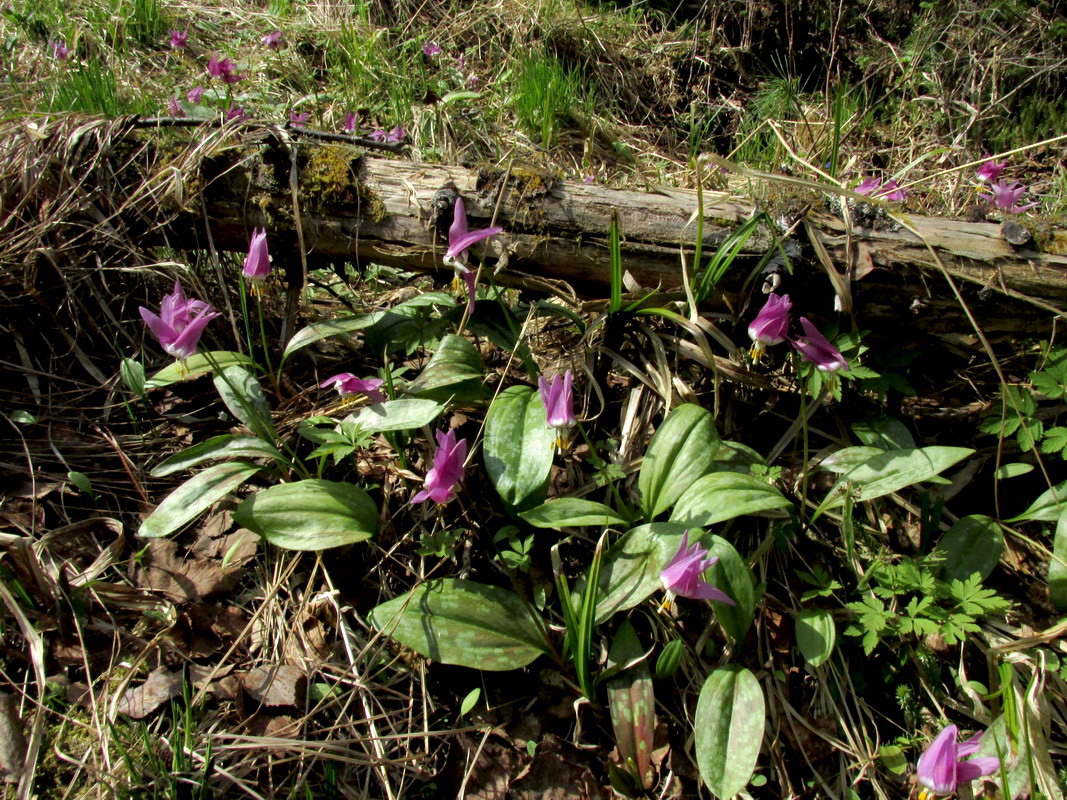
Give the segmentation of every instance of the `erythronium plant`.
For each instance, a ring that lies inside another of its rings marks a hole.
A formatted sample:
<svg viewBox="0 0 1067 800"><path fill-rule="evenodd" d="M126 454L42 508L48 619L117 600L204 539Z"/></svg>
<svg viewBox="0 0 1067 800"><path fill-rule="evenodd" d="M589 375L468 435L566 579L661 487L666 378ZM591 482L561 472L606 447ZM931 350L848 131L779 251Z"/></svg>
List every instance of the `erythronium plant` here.
<svg viewBox="0 0 1067 800"><path fill-rule="evenodd" d="M172 49L183 49L187 47L188 31L170 30L170 40L169 44Z"/></svg>
<svg viewBox="0 0 1067 800"><path fill-rule="evenodd" d="M829 342L807 318L801 316L800 321L804 331L804 335L793 339L792 343L803 359L814 364L819 371L826 372L836 372L842 370L847 370L848 362L837 348Z"/></svg>
<svg viewBox="0 0 1067 800"><path fill-rule="evenodd" d="M991 183L997 180L1002 172L1007 166L1007 162L995 162L991 160L980 165L976 171L976 176L979 181Z"/></svg>
<svg viewBox="0 0 1067 800"><path fill-rule="evenodd" d="M983 198L991 202L994 207L1016 214L1028 211L1038 206L1041 202L1037 201L1024 205L1018 206L1018 202L1027 191L1026 187L1017 182L1010 183L1001 180L991 186L992 195L983 195Z"/></svg>
<svg viewBox="0 0 1067 800"><path fill-rule="evenodd" d="M920 757L917 766L918 781L924 787L920 794L921 800L931 797L954 795L960 785L992 773L999 768L999 760L994 757L977 757L965 760L979 749L982 732L963 742L958 742L958 727L952 724L943 729Z"/></svg>
<svg viewBox="0 0 1067 800"><path fill-rule="evenodd" d="M449 230L449 245L444 258L444 264L455 267L457 279L461 278L466 283L468 298L467 314L473 311L475 299L475 274L466 263L466 252L471 246L503 231L502 227L493 227L469 232L464 204L461 197L457 197L453 212L453 222Z"/></svg>
<svg viewBox="0 0 1067 800"><path fill-rule="evenodd" d="M145 307L138 307L141 317L167 353L178 359L183 361L196 353L199 340L207 324L220 315L211 305L199 300L186 298L179 282L175 281L173 293L163 296L159 316Z"/></svg>
<svg viewBox="0 0 1067 800"><path fill-rule="evenodd" d="M573 373L568 369L564 374L554 376L550 382L542 376L537 380L541 399L546 411L546 422L548 426L556 429L558 434L557 443L561 447L565 446L568 430L577 423L573 410Z"/></svg>
<svg viewBox="0 0 1067 800"><path fill-rule="evenodd" d="M438 430L435 434L438 445L433 457L433 466L427 473L424 480L425 488L417 493L409 502L418 503L429 499L440 505L446 504L455 498L455 488L464 475L464 461L467 454L468 442L464 439L458 439L452 429L445 432Z"/></svg>
<svg viewBox="0 0 1067 800"><path fill-rule="evenodd" d="M774 345L783 341L788 337L789 317L791 302L788 295L779 296L771 292L763 307L748 327L748 333L753 342L753 355L758 355L764 347Z"/></svg>
<svg viewBox="0 0 1067 800"><path fill-rule="evenodd" d="M267 237L265 229L254 229L242 271L243 276L251 282L253 292L257 292L270 273L270 259L268 249Z"/></svg>
<svg viewBox="0 0 1067 800"><path fill-rule="evenodd" d="M717 557L708 558L708 552L698 541L690 546L688 542L688 530L682 536L678 551L667 566L660 574L661 582L669 594L694 599L714 600L735 606L734 601L722 591L712 586L702 579L703 573L718 561Z"/></svg>
<svg viewBox="0 0 1067 800"><path fill-rule="evenodd" d="M883 183L875 177L867 177L853 190L858 194L898 202L902 201L906 198L907 190L898 188L897 182L891 179Z"/></svg>
<svg viewBox="0 0 1067 800"><path fill-rule="evenodd" d="M380 388L384 382L382 379L373 378L367 379L359 379L352 373L345 372L332 376L320 384L320 389L334 386L342 397L350 395L363 394L374 403L382 402L387 398L381 393Z"/></svg>

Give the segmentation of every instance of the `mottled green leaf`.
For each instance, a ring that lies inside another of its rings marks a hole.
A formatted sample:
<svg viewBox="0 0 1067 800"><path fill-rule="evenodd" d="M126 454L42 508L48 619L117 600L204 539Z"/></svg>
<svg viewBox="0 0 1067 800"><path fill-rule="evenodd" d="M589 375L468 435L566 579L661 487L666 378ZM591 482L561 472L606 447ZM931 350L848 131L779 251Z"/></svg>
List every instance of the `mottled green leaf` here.
<svg viewBox="0 0 1067 800"><path fill-rule="evenodd" d="M371 612L370 619L374 626L419 653L440 662L491 671L506 671L526 666L547 650L540 624L528 605L515 593L496 587L460 579L438 579L422 584L410 592L380 605Z"/></svg>
<svg viewBox="0 0 1067 800"><path fill-rule="evenodd" d="M733 797L745 787L753 773L760 750L765 724L765 705L762 690L753 674L739 665L731 665L714 670L708 677L700 693L694 717L693 727L696 759L701 777L713 794L722 800Z"/></svg>
<svg viewBox="0 0 1067 800"><path fill-rule="evenodd" d="M260 457L282 459L281 453L273 446L256 437L240 436L225 434L205 440L168 457L150 472L153 477L164 477L173 473L190 468L206 461L234 457L256 458Z"/></svg>
<svg viewBox="0 0 1067 800"><path fill-rule="evenodd" d="M1029 508L1021 514L1005 521L1011 523L1030 521L1054 522L1059 519L1062 511L1067 507L1067 480L1047 490L1034 501Z"/></svg>
<svg viewBox="0 0 1067 800"><path fill-rule="evenodd" d="M704 572L703 579L729 596L736 604L732 606L722 602L712 602L711 605L717 619L737 646L742 642L753 620L756 605L755 582L750 568L731 543L719 536L713 535L704 539L701 543L707 548L709 557L717 557L718 561ZM690 543L696 541L691 528Z"/></svg>
<svg viewBox="0 0 1067 800"><path fill-rule="evenodd" d="M579 498L563 498L549 501L518 515L529 524L539 528L550 528L557 529L565 527L595 526L604 527L626 524L626 520L611 508L603 504Z"/></svg>
<svg viewBox="0 0 1067 800"><path fill-rule="evenodd" d="M846 493L850 493L856 501L871 500L897 491L911 485L925 481L973 454L972 448L934 446L930 447L881 452L844 473L813 514L812 521L826 510L834 508L844 503Z"/></svg>
<svg viewBox="0 0 1067 800"><path fill-rule="evenodd" d="M855 435L865 445L876 447L884 451L912 449L916 447L915 440L906 426L900 421L887 416L879 416L854 423L851 427Z"/></svg>
<svg viewBox="0 0 1067 800"><path fill-rule="evenodd" d="M650 771L655 721L655 701L652 681L644 651L630 620L624 620L616 633L609 652L609 664L622 665L641 659L638 663L622 671L607 682L608 706L620 758L623 764L632 766L635 779L646 789L650 787Z"/></svg>
<svg viewBox="0 0 1067 800"><path fill-rule="evenodd" d="M641 497L642 510L649 521L674 504L698 478L710 471L719 448L719 438L711 413L696 404L682 404L670 413L653 436L644 457L638 478L638 487Z"/></svg>
<svg viewBox="0 0 1067 800"><path fill-rule="evenodd" d="M493 402L486 416L483 445L483 457L486 470L493 485L509 509L519 511L528 509L543 503L555 448L556 431L547 426L544 406L537 391L527 386L512 386L500 393Z"/></svg>
<svg viewBox="0 0 1067 800"><path fill-rule="evenodd" d="M387 401L366 406L347 416L345 420L359 425L365 432L372 433L416 429L429 424L439 416L444 409L443 405L432 400L411 398Z"/></svg>
<svg viewBox="0 0 1067 800"><path fill-rule="evenodd" d="M213 380L217 391L230 412L260 439L267 442L274 441L277 436L271 417L271 412L259 382L250 371L241 366L229 366L216 373Z"/></svg>
<svg viewBox="0 0 1067 800"><path fill-rule="evenodd" d="M450 334L442 338L441 343L420 375L407 386L407 393L440 402L472 402L481 399L484 392L482 384L484 376L484 367L479 353L467 339L458 335Z"/></svg>
<svg viewBox="0 0 1067 800"><path fill-rule="evenodd" d="M670 521L690 527L705 527L740 516L760 513L791 506L790 501L775 487L764 480L748 474L733 472L715 472L698 478L679 499L672 512Z"/></svg>
<svg viewBox="0 0 1067 800"><path fill-rule="evenodd" d="M137 536L148 538L162 537L174 532L197 517L213 504L227 495L260 470L260 466L239 462L228 462L207 468L188 479L163 500L139 528Z"/></svg>
<svg viewBox="0 0 1067 800"><path fill-rule="evenodd" d="M233 514L236 523L258 534L278 547L291 550L314 551L351 544L370 538L376 532L378 512L375 503L364 490L353 484L314 479L274 485L245 499Z"/></svg>
<svg viewBox="0 0 1067 800"><path fill-rule="evenodd" d="M1004 538L999 525L995 520L983 515L970 515L959 520L943 535L937 547L946 556L939 570L942 581L965 580L975 573L979 573L983 581L989 576L998 564L1004 548Z"/></svg>
<svg viewBox="0 0 1067 800"><path fill-rule="evenodd" d="M599 579L600 590L597 607L596 622L601 623L617 612L635 607L662 587L660 574L678 550L685 527L674 523L650 523L633 528L617 540L603 555ZM690 530L690 542L695 541L703 532L696 530Z"/></svg>
<svg viewBox="0 0 1067 800"><path fill-rule="evenodd" d="M836 628L832 613L825 609L804 609L798 613L795 627L797 646L807 663L813 667L821 666L833 652L836 640Z"/></svg>
<svg viewBox="0 0 1067 800"><path fill-rule="evenodd" d="M387 311L377 311L371 313L327 320L311 324L296 333L288 342L283 352L282 358L283 362L293 353L313 343L329 337L344 335L367 328L382 318Z"/></svg>
<svg viewBox="0 0 1067 800"><path fill-rule="evenodd" d="M249 366L254 363L249 356L240 353L229 351L213 351L205 353L196 353L184 362L175 361L156 373L145 385L146 388L157 388L169 385L180 381L194 378L214 370L213 362L220 369L238 365Z"/></svg>

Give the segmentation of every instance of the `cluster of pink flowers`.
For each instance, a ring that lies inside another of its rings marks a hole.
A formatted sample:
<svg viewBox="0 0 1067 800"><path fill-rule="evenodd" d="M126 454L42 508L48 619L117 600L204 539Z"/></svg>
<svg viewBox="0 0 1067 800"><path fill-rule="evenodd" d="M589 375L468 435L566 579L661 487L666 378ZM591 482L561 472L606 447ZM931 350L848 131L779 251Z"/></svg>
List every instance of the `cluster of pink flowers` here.
<svg viewBox="0 0 1067 800"><path fill-rule="evenodd" d="M847 371L848 362L837 348L805 317L799 318L804 334L793 338L789 338L789 313L792 305L788 295L779 296L771 292L763 307L748 327L748 332L756 347L760 348L777 344L788 339L804 360L813 363L818 370L825 372Z"/></svg>
<svg viewBox="0 0 1067 800"><path fill-rule="evenodd" d="M376 129L366 136L373 141L389 143L398 143L403 141L407 134L407 130L398 124L388 132L383 129Z"/></svg>

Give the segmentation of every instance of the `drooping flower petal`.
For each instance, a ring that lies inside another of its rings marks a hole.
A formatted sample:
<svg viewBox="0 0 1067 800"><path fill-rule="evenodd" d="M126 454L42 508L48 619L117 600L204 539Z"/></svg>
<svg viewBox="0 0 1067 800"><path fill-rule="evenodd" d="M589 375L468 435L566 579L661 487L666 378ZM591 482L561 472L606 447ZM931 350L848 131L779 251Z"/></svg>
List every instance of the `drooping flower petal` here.
<svg viewBox="0 0 1067 800"><path fill-rule="evenodd" d="M385 402L385 395L379 390L385 381L377 378L362 379L358 378L352 373L345 372L332 376L320 384L320 388L335 387L341 396L357 394L364 394L372 403Z"/></svg>
<svg viewBox="0 0 1067 800"><path fill-rule="evenodd" d="M920 757L917 766L917 780L934 795L947 796L956 793L959 785L992 773L999 768L999 760L994 757L978 757L967 760L962 760L977 749L980 734L963 743L957 743L958 729L956 725L949 725L941 731Z"/></svg>
<svg viewBox="0 0 1067 800"><path fill-rule="evenodd" d="M724 593L709 584L702 578L703 572L718 561L717 557L708 558L708 551L698 542L690 546L688 542L688 530L683 535L678 551L660 575L661 581L667 591L675 595L696 599L716 600L735 606L735 602Z"/></svg>
<svg viewBox="0 0 1067 800"><path fill-rule="evenodd" d="M435 435L438 445L433 458L433 467L428 471L424 480L424 489L417 493L410 502L417 503L430 499L439 504L445 504L455 498L455 487L463 477L464 471L463 463L467 453L467 443L465 439L457 439L454 430L444 432L438 430Z"/></svg>
<svg viewBox="0 0 1067 800"><path fill-rule="evenodd" d="M834 372L847 369L848 363L839 350L826 339L811 322L804 317L800 317L800 321L805 334L791 341L804 360L814 363L818 370L825 372Z"/></svg>
<svg viewBox="0 0 1067 800"><path fill-rule="evenodd" d="M981 181L991 183L998 180L1001 174L1007 166L1007 162L995 162L991 160L985 162L978 167L976 171L976 177Z"/></svg>
<svg viewBox="0 0 1067 800"><path fill-rule="evenodd" d="M541 399L546 411L546 423L549 427L558 428L570 428L576 424L576 420L573 410L573 373L568 369L561 375L557 374L550 382L542 376L537 380Z"/></svg>

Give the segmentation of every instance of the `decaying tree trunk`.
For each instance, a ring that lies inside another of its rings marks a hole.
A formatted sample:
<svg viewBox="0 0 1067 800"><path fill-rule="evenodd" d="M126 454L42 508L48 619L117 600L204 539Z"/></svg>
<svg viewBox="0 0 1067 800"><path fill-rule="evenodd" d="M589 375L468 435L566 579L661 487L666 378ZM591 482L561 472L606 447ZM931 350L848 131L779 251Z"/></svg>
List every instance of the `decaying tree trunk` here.
<svg viewBox="0 0 1067 800"><path fill-rule="evenodd" d="M692 263L697 197L693 190L623 191L558 179L524 165L505 169L471 169L427 164L369 155L351 146L305 141L283 144L271 135L257 146L231 150L203 162L200 180L214 244L224 249L244 250L251 227L266 225L274 237L288 234L311 260L347 259L360 266L375 263L422 270L441 269L451 200L436 193L450 187L464 196L471 229L497 224L506 231L477 250L502 283L535 285L543 279L563 280L583 294L602 297L610 278L609 228L612 211L618 212L623 238L623 265L643 289L677 289L682 285L681 252ZM1038 317L1049 319L1067 306L1067 230L1023 218L1011 221L1006 231L999 222L963 222L853 206L848 222L829 210L843 201L802 187L786 203L795 213L767 210L783 220L800 246L783 290L822 295L827 312L836 293L839 307L864 306L868 312L939 318L939 307L958 305L944 279L947 271L994 316L989 323L1003 333L1026 333ZM757 210L754 202L705 191L704 259L734 230ZM751 267L773 244L766 226L741 249L741 261ZM190 231L203 229L202 217L179 217L168 229L188 247ZM728 295L742 287L752 270L739 268L728 274L721 287ZM1020 316L1018 304L999 304L1006 297L1028 300L1031 310Z"/></svg>

